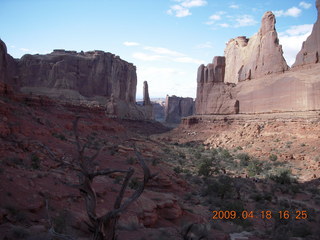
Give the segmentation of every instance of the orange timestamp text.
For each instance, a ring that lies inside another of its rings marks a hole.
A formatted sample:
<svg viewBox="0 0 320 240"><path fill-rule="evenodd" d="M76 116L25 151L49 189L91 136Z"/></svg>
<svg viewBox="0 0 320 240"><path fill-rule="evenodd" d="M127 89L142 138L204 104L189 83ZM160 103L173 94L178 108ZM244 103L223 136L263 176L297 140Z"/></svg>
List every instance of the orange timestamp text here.
<svg viewBox="0 0 320 240"><path fill-rule="evenodd" d="M240 212L235 211L231 210L232 211L226 210L216 210L211 212L213 213L212 219L216 220L220 219L221 220L245 219L270 219L274 218L283 219L290 219L303 220L308 218L308 214L306 210L300 210L292 211L286 210L276 211L278 212L268 210L264 211L250 211L244 210Z"/></svg>

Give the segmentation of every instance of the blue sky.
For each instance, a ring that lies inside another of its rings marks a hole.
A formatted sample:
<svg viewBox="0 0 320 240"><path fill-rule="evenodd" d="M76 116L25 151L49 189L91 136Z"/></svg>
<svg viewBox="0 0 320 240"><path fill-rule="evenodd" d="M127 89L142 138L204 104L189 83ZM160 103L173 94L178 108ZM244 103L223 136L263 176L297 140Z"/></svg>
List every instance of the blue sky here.
<svg viewBox="0 0 320 240"><path fill-rule="evenodd" d="M16 58L20 58L23 54L50 53L54 49L61 49L81 51L100 50L111 52L132 63L137 67L138 82L137 91L137 98L141 98L143 81L148 80L150 97L164 97L168 94L186 97L196 97L196 77L198 66L202 63L207 64L211 62L214 56L223 55L226 42L238 36L245 36L250 37L258 31L262 15L267 11L272 10L278 18L276 26L287 61L290 65L294 62L295 54L300 50L302 42L308 36L317 17L315 6L315 0L228 0L224 1L218 0L0 0L0 38L6 43L9 54Z"/></svg>

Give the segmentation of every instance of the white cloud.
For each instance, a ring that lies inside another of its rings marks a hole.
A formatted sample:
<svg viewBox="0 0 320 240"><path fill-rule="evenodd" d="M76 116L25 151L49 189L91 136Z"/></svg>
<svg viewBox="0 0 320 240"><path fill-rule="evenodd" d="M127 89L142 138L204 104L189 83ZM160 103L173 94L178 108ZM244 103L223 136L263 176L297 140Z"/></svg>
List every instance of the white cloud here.
<svg viewBox="0 0 320 240"><path fill-rule="evenodd" d="M153 47L147 46L143 48L156 54L151 54L140 52L136 52L132 55L134 59L145 61L165 61L170 62L189 63L200 64L204 63L204 61L192 58L184 54L166 48L158 47Z"/></svg>
<svg viewBox="0 0 320 240"><path fill-rule="evenodd" d="M313 5L311 4L303 1L299 3L299 6L305 9L308 9Z"/></svg>
<svg viewBox="0 0 320 240"><path fill-rule="evenodd" d="M227 23L220 23L222 24L218 24L220 27L227 28L231 26Z"/></svg>
<svg viewBox="0 0 320 240"><path fill-rule="evenodd" d="M284 56L289 66L291 66L294 62L297 54L300 50L302 46L303 40L304 42L311 33L313 25L311 24L304 24L306 25L301 25L293 26L288 29L284 32L280 32L279 35L279 40L281 45L282 45L284 53Z"/></svg>
<svg viewBox="0 0 320 240"><path fill-rule="evenodd" d="M167 14L176 16L177 17L185 17L191 15L193 15L192 14L189 9L194 7L198 7L205 6L207 3L207 1L203 0L183 0L179 1L175 1L181 3L176 5L171 6L169 10L167 10Z"/></svg>
<svg viewBox="0 0 320 240"><path fill-rule="evenodd" d="M217 12L209 17L209 21L205 22L205 24L210 25L214 24L215 22L220 20L222 19L222 15L223 15L227 12L222 11L218 11L220 12Z"/></svg>
<svg viewBox="0 0 320 240"><path fill-rule="evenodd" d="M165 48L159 47L152 47L148 46L143 48L146 50L148 50L158 54L166 55L175 56L184 56L184 54Z"/></svg>
<svg viewBox="0 0 320 240"><path fill-rule="evenodd" d="M254 16L248 15L243 15L238 17L234 20L236 20L236 24L235 27L240 27L251 26L257 24L257 21L252 17Z"/></svg>
<svg viewBox="0 0 320 240"><path fill-rule="evenodd" d="M216 20L214 21L218 20L221 20L221 15L215 14L213 15L212 15L208 18L211 20Z"/></svg>
<svg viewBox="0 0 320 240"><path fill-rule="evenodd" d="M195 47L198 48L203 49L206 48L213 48L213 44L209 41L206 42L201 44L199 44Z"/></svg>
<svg viewBox="0 0 320 240"><path fill-rule="evenodd" d="M136 42L131 42L127 41L123 43L123 45L128 46L139 46L140 44Z"/></svg>
<svg viewBox="0 0 320 240"><path fill-rule="evenodd" d="M185 82L186 76L186 72L178 67L174 68L168 67L161 67L145 66L137 67L137 73L138 79L143 80L147 80L149 87L149 93L151 97L161 97L165 98L166 94L173 95L173 94L177 95L192 96L194 95L195 87L195 81L192 81L193 86L187 89L181 89L181 83L185 86L189 84ZM142 97L142 82L141 83L141 87L138 88L137 95ZM188 93L191 91L193 93Z"/></svg>
<svg viewBox="0 0 320 240"><path fill-rule="evenodd" d="M286 10L287 11L282 10L274 11L275 16L277 17L288 16L292 17L296 17L300 16L300 15L302 11L302 10L296 7L292 7Z"/></svg>
<svg viewBox="0 0 320 240"><path fill-rule="evenodd" d="M149 61L156 61L164 59L164 56L159 55L155 55L147 54L140 52L136 52L132 54L133 58L138 59L136 60Z"/></svg>
<svg viewBox="0 0 320 240"><path fill-rule="evenodd" d="M180 4L184 7L188 8L195 7L199 7L204 6L208 3L204 0L188 0L184 1Z"/></svg>
<svg viewBox="0 0 320 240"><path fill-rule="evenodd" d="M233 4L228 7L234 9L239 9L241 7L239 5Z"/></svg>
<svg viewBox="0 0 320 240"><path fill-rule="evenodd" d="M170 8L167 12L167 14L171 15L175 15L177 17L185 17L191 15L191 12L186 8L179 5L173 5L175 6L171 6Z"/></svg>
<svg viewBox="0 0 320 240"><path fill-rule="evenodd" d="M19 50L23 52L30 52L32 50L25 48L20 48Z"/></svg>
<svg viewBox="0 0 320 240"><path fill-rule="evenodd" d="M190 57L184 56L186 57L182 57L176 58L174 60L175 62L186 63L193 63L198 65L206 63L204 62L206 61L195 59Z"/></svg>
<svg viewBox="0 0 320 240"><path fill-rule="evenodd" d="M283 36L287 35L292 36L303 35L308 33L309 34L311 33L313 26L313 24L305 24L303 25L298 25L292 26L284 32L279 33L279 37L280 36L284 35Z"/></svg>

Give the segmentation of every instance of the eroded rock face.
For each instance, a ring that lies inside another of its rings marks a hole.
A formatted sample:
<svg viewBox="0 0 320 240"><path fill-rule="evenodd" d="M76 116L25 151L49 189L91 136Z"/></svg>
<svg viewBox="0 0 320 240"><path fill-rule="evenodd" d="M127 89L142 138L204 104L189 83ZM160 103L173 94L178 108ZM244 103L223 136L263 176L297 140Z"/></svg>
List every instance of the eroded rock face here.
<svg viewBox="0 0 320 240"><path fill-rule="evenodd" d="M165 121L168 123L180 123L182 117L186 117L192 115L194 112L194 102L192 98L184 98L180 97L172 96L171 97L167 95L166 99L165 112Z"/></svg>
<svg viewBox="0 0 320 240"><path fill-rule="evenodd" d="M115 99L123 100L130 103L134 103L135 99L137 79L135 66L122 60L113 54L100 51L83 52L79 53L72 51L56 50L48 55L25 55L19 61L19 87L30 88L36 92L41 91L41 88L55 89L60 94L59 89L70 90L75 90L85 97L103 96L109 98L112 94Z"/></svg>
<svg viewBox="0 0 320 240"><path fill-rule="evenodd" d="M147 81L144 81L143 86L143 104L146 105L150 105L151 103L149 95L148 85Z"/></svg>
<svg viewBox="0 0 320 240"><path fill-rule="evenodd" d="M283 56L282 46L280 45L275 27L276 20L274 14L271 12L266 12L263 16L259 32L249 39L245 37L238 37L229 41L225 50L226 64L225 77L224 82L237 83L240 81L248 80L261 77L273 73L283 72L289 69Z"/></svg>
<svg viewBox="0 0 320 240"><path fill-rule="evenodd" d="M313 27L312 33L311 34L304 43L303 42L302 48L296 57L296 60L293 66L294 67L300 66L308 64L319 63L320 43L320 13L319 15L320 7L320 0L316 0L316 5L318 12L318 17L316 22Z"/></svg>
<svg viewBox="0 0 320 240"><path fill-rule="evenodd" d="M15 74L17 70L16 61L8 54L7 53L7 49L5 44L0 38L0 81L3 82L14 82L15 78Z"/></svg>
<svg viewBox="0 0 320 240"><path fill-rule="evenodd" d="M238 112L237 107L237 100L234 98L232 93L233 85L224 83L225 71L225 57L214 57L213 63L206 66L202 65L198 68L197 83L197 95L195 105L197 115L198 114L232 114Z"/></svg>
<svg viewBox="0 0 320 240"><path fill-rule="evenodd" d="M147 85L146 88L146 105L141 107L135 105L136 95L136 88L137 82L136 67L132 64L125 61L113 54L100 51L79 52L60 50L54 50L52 53L44 55L25 55L20 59L14 60L7 52L5 44L0 39L0 81L8 83L24 93L30 94L43 95L78 104L95 105L105 106L107 116L134 119L152 119L152 110Z"/></svg>

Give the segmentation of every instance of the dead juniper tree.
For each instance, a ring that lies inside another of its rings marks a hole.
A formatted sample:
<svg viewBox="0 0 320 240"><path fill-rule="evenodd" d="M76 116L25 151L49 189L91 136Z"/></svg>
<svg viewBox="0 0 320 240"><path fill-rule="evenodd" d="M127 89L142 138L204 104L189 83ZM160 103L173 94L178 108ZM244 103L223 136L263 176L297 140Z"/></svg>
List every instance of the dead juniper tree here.
<svg viewBox="0 0 320 240"><path fill-rule="evenodd" d="M50 158L71 170L77 172L78 180L78 184L72 184L65 182L63 183L78 189L85 200L85 206L89 221L87 224L92 234L92 240L115 240L116 238L115 230L120 214L130 206L142 193L146 184L151 177L150 172L141 155L134 146L135 153L141 167L142 167L144 175L143 181L135 191L123 203L123 198L129 182L134 173L134 169L130 167L128 170L112 169L106 169L96 170L95 168L96 160L102 148L102 147L95 149L95 153L90 156L86 154L88 148L93 144L88 141L81 140L79 136L78 127L79 117L77 117L73 123L73 129L75 138L75 142L77 150L77 156L73 157L69 162L66 157L58 159L52 151L45 146L42 145L46 150ZM106 176L113 173L123 173L125 176L120 190L117 196L112 210L100 216L97 213L97 197L94 189L92 185L94 178L101 176Z"/></svg>

